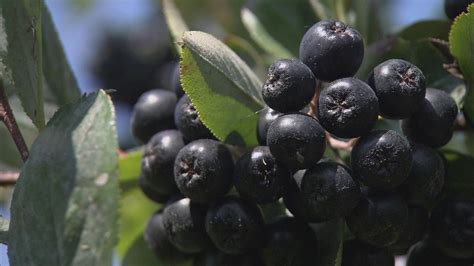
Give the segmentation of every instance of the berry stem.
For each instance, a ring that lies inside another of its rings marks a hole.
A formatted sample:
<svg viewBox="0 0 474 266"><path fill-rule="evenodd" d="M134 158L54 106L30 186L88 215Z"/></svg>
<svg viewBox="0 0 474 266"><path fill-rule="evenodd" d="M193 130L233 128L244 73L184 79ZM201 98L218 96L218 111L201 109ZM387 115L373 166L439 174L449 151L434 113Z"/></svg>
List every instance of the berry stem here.
<svg viewBox="0 0 474 266"><path fill-rule="evenodd" d="M0 120L4 123L13 139L22 158L25 163L29 155L28 149L26 144L17 124L12 111L7 97L5 93L4 88L3 80L0 78Z"/></svg>
<svg viewBox="0 0 474 266"><path fill-rule="evenodd" d="M0 186L8 186L15 185L20 175L20 173L18 172L13 172L7 171L9 172L0 172Z"/></svg>
<svg viewBox="0 0 474 266"><path fill-rule="evenodd" d="M308 112L309 115L316 117L317 115L317 110L318 100L321 92L322 86L322 82L319 80L316 81L316 86L315 93L310 103L310 108Z"/></svg>
<svg viewBox="0 0 474 266"><path fill-rule="evenodd" d="M338 140L334 138L328 133L326 132L327 141L330 147L335 149L340 150L351 151L357 140L357 138L350 139L350 140L346 142L344 141Z"/></svg>

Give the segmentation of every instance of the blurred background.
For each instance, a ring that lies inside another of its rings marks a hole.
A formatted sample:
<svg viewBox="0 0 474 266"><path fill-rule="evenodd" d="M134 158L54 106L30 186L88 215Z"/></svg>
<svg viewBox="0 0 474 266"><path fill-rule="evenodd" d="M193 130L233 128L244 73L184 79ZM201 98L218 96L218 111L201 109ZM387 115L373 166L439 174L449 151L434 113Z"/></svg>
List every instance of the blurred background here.
<svg viewBox="0 0 474 266"><path fill-rule="evenodd" d="M164 20L161 14L158 0L46 0L51 12L66 54L80 87L84 93L101 89L116 90L112 95L116 108L120 147L125 150L137 145L130 133L129 120L132 108L137 99L144 91L154 88L173 89L173 78L177 65L177 57L172 48ZM317 19L307 1L291 0L175 0L190 29L209 32L236 49L238 53L262 75L268 62L264 60L259 72L256 58L244 58L261 52L253 42L240 19L240 8L245 5L252 9L265 25L273 26L272 20L277 20L284 17L287 28L267 27L267 30L291 52L297 54L297 45L302 35ZM382 20L373 22L376 26L368 30L377 32L372 35L375 39L365 40L368 44L378 38L395 33L404 27L418 20L445 19L442 0L373 0L379 10ZM0 215L9 218L8 205L11 189L0 187ZM0 244L0 266L8 265L6 250L6 246ZM401 260L398 265L404 265Z"/></svg>

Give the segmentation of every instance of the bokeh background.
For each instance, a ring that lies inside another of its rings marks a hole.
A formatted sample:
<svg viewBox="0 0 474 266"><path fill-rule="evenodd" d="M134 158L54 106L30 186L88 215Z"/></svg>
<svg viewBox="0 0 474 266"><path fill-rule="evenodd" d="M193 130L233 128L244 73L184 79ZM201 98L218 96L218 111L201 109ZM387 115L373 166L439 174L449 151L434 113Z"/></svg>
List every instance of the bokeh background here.
<svg viewBox="0 0 474 266"><path fill-rule="evenodd" d="M169 89L171 77L176 66L177 58L172 49L165 23L161 14L158 0L45 0L51 12L67 57L83 92L95 91L100 88L116 90L112 95L116 109L120 146L124 149L129 149L137 145L130 133L129 120L133 104L143 91L154 88L162 88ZM244 5L257 5L258 0L176 0L178 6L191 29L209 32L221 39L232 37L239 37L252 43L240 19L240 7ZM380 28L385 36L395 33L402 28L418 20L437 19L445 19L442 0L376 0L381 15ZM9 218L8 208L11 189L0 187L0 215ZM6 246L0 244L0 266L8 265ZM287 4L300 1L288 0L277 0ZM397 262L397 266L405 265L402 257Z"/></svg>

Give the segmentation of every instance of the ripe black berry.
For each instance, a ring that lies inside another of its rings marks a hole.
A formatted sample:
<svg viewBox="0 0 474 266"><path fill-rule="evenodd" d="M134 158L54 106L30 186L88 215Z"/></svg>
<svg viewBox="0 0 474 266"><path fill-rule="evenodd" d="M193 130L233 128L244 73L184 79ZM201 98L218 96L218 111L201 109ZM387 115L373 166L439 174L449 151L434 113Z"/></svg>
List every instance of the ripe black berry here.
<svg viewBox="0 0 474 266"><path fill-rule="evenodd" d="M474 257L474 200L462 200L448 199L439 204L433 211L430 220L430 234L436 244L446 255L457 258L470 258Z"/></svg>
<svg viewBox="0 0 474 266"><path fill-rule="evenodd" d="M433 266L473 266L474 260L464 259L458 259L447 256L440 251L432 242L428 240L424 240L412 246L408 254L406 266L422 266L426 265Z"/></svg>
<svg viewBox="0 0 474 266"><path fill-rule="evenodd" d="M233 171L234 167L231 154L224 144L214 140L208 139L200 139L192 142L185 146L177 155L174 166L174 175L176 184L183 195L197 202L207 202L218 197L226 194L231 187Z"/></svg>
<svg viewBox="0 0 474 266"><path fill-rule="evenodd" d="M394 244L399 239L408 220L408 206L404 199L399 195L388 192L384 192L379 194L369 194L361 199L356 207L346 220L348 226L351 232L359 239L365 242L378 247L386 247Z"/></svg>
<svg viewBox="0 0 474 266"><path fill-rule="evenodd" d="M243 155L236 164L234 175L234 184L237 190L242 197L249 199L259 204L264 204L273 202L282 197L287 184L291 177L291 172L285 167L277 162L275 158L270 152L269 148L265 146L257 146L249 152Z"/></svg>
<svg viewBox="0 0 474 266"><path fill-rule="evenodd" d="M280 112L298 111L307 105L311 100L315 92L316 84L316 80L310 69L300 61L292 59L282 59L274 62L270 67L267 74L267 79L263 86L262 93L263 99L269 107Z"/></svg>
<svg viewBox="0 0 474 266"><path fill-rule="evenodd" d="M425 96L426 87L425 82L425 77L420 69L409 62L399 59L392 59L384 62L377 66L371 74L368 81L369 84L376 93L379 103L381 115L387 118L394 119L403 119L408 118L418 110Z"/></svg>
<svg viewBox="0 0 474 266"><path fill-rule="evenodd" d="M433 149L422 144L415 143L411 143L412 155L412 165L409 176L400 189L410 203L424 208L430 210L438 200L441 194L444 185L445 173L444 161L438 153Z"/></svg>
<svg viewBox="0 0 474 266"><path fill-rule="evenodd" d="M296 218L282 216L266 225L266 244L262 251L262 256L265 263L264 265L288 265L309 266L313 265L316 257L317 241L314 231L306 224L297 220Z"/></svg>
<svg viewBox="0 0 474 266"><path fill-rule="evenodd" d="M259 115L257 127L257 135L258 141L260 145L266 145L266 143L267 133L270 126L278 117L282 115L283 114L279 112L267 107L260 112Z"/></svg>
<svg viewBox="0 0 474 266"><path fill-rule="evenodd" d="M325 132L316 119L307 115L299 113L282 115L274 121L270 126L267 136L267 143L273 155L290 169L304 169L309 168L317 163L321 158L324 152L326 143Z"/></svg>
<svg viewBox="0 0 474 266"><path fill-rule="evenodd" d="M171 264L183 262L189 259L189 255L180 251L174 246L170 242L167 237L163 223L163 216L162 212L157 212L150 218L147 224L144 235L145 240L150 248L160 261Z"/></svg>
<svg viewBox="0 0 474 266"><path fill-rule="evenodd" d="M408 141L396 132L391 130L387 131L382 130L372 131L369 135L361 137L357 142L352 151L352 168L356 177L369 187L376 189L390 189L399 186L408 177L411 167L412 157Z"/></svg>
<svg viewBox="0 0 474 266"><path fill-rule="evenodd" d="M343 247L342 266L395 266L395 261L393 255L388 252L384 249L369 245L356 239L354 239L349 241L345 241Z"/></svg>
<svg viewBox="0 0 474 266"><path fill-rule="evenodd" d="M364 55L364 47L363 40L359 32L339 21L324 20L315 24L306 32L301 41L300 45L299 54L300 60L308 66L312 71L317 79L328 81L332 81L341 78L353 76L358 70L362 62Z"/></svg>
<svg viewBox="0 0 474 266"><path fill-rule="evenodd" d="M171 195L177 193L178 189L174 180L173 168L175 159L178 153L184 146L184 142L181 133L176 130L165 130L154 135L146 145L143 157L141 163L141 175L152 187L152 189L163 195Z"/></svg>
<svg viewBox="0 0 474 266"><path fill-rule="evenodd" d="M167 129L175 128L174 124L173 115L177 99L176 95L169 91L159 89L155 89L144 93L135 105L133 111L131 119L131 127L134 136L143 143L147 143L152 136L158 132Z"/></svg>
<svg viewBox="0 0 474 266"><path fill-rule="evenodd" d="M144 195L151 200L156 202L159 203L166 203L170 197L172 195L167 194L163 194L158 191L154 190L151 184L142 176L140 176L139 179L139 186Z"/></svg>
<svg viewBox="0 0 474 266"><path fill-rule="evenodd" d="M331 133L339 137L346 138L352 138L364 135L371 131L377 121L379 110L379 104L376 96L372 89L365 83L355 78L344 78L331 82L321 93L318 102L318 109L317 116L319 121L324 128Z"/></svg>
<svg viewBox="0 0 474 266"><path fill-rule="evenodd" d="M469 5L469 4L474 3L474 1L472 0L445 0L444 2L444 6L445 12L448 18L452 20L453 20L459 15L463 12L466 12Z"/></svg>
<svg viewBox="0 0 474 266"><path fill-rule="evenodd" d="M438 148L448 143L452 136L454 124L458 111L457 105L450 95L443 91L427 87L425 99L422 103L420 109L410 118L402 121L402 129L404 134L412 141L421 143L434 148Z"/></svg>
<svg viewBox="0 0 474 266"><path fill-rule="evenodd" d="M203 124L198 115L197 111L187 95L183 95L178 102L175 109L174 114L174 119L176 126L181 132L186 140L189 141L197 140L198 139L213 138L213 135L207 127Z"/></svg>
<svg viewBox="0 0 474 266"><path fill-rule="evenodd" d="M220 265L225 266L260 266L264 265L264 264L260 256L257 252L252 252L240 255L234 255L226 254L218 250L214 250L205 253L195 258L193 266L216 266Z"/></svg>
<svg viewBox="0 0 474 266"><path fill-rule="evenodd" d="M240 198L234 197L228 197L218 200L211 206L206 216L206 231L214 244L219 250L229 254L242 254L252 250L258 249L262 246L264 237L264 223L262 215L258 207L254 204Z"/></svg>
<svg viewBox="0 0 474 266"><path fill-rule="evenodd" d="M416 207L409 206L408 213L408 218L407 223L403 226L402 231L400 238L393 244L386 248L394 254L401 255L406 254L409 248L416 243L421 240L425 233L428 221L428 211L420 208Z"/></svg>
<svg viewBox="0 0 474 266"><path fill-rule="evenodd" d="M314 211L316 210L310 207L309 203L304 196L301 190L301 183L306 170L300 170L295 173L290 181L285 194L283 198L285 205L290 213L296 218L302 221L309 222L316 222L320 221L320 216Z"/></svg>
<svg viewBox="0 0 474 266"><path fill-rule="evenodd" d="M170 242L179 250L186 253L198 253L210 246L210 242L205 230L204 221L206 213L206 209L202 206L193 202L188 198L184 198L169 205L164 209L162 219L166 234Z"/></svg>
<svg viewBox="0 0 474 266"><path fill-rule="evenodd" d="M360 197L360 189L358 183L353 180L349 169L339 164L332 162L321 162L306 171L301 182L300 189L304 200L308 203L308 207L310 208L317 218L317 222L327 221L345 216L349 214L357 204Z"/></svg>

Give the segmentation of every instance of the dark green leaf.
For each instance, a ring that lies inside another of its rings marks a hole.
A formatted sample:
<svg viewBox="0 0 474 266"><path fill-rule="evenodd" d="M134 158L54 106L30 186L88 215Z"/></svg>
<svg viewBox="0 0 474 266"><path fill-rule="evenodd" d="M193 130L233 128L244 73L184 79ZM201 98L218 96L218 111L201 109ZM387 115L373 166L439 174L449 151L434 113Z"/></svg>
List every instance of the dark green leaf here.
<svg viewBox="0 0 474 266"><path fill-rule="evenodd" d="M224 39L224 43L230 48L247 64L252 68L257 76L265 76L267 68L265 62L266 57L258 51L246 40L240 37L233 35L229 35Z"/></svg>
<svg viewBox="0 0 474 266"><path fill-rule="evenodd" d="M60 106L80 98L80 90L65 55L50 13L43 0L42 3L42 24L43 66L44 76L49 88L55 100L54 102Z"/></svg>
<svg viewBox="0 0 474 266"><path fill-rule="evenodd" d="M1 20L0 30L4 38L0 42L0 56L2 61L6 66L2 66L2 74L7 82L7 87L11 87L10 73L13 80L15 91L18 95L25 111L32 120L36 127L40 129L44 127L45 121L43 103L43 65L42 52L41 1L37 0L4 0L0 2Z"/></svg>
<svg viewBox="0 0 474 266"><path fill-rule="evenodd" d="M153 202L148 199L139 188L136 184L134 188L122 194L122 197L120 201L121 208L119 242L117 249L119 256L124 256L127 251L132 245L134 240L141 235L149 218L150 218L152 214L160 208L160 205Z"/></svg>
<svg viewBox="0 0 474 266"><path fill-rule="evenodd" d="M355 23L354 27L360 32L366 44L370 44L377 40L381 37L383 32L379 15L379 11L378 6L381 4L374 0L359 0L353 2L353 7L356 15L355 19Z"/></svg>
<svg viewBox="0 0 474 266"><path fill-rule="evenodd" d="M311 224L316 234L318 241L318 257L316 261L315 265L322 266L341 266L342 260L342 256L344 237L344 223L341 219L339 220L316 224Z"/></svg>
<svg viewBox="0 0 474 266"><path fill-rule="evenodd" d="M8 244L9 224L9 220L6 219L0 216L0 243L3 244Z"/></svg>
<svg viewBox="0 0 474 266"><path fill-rule="evenodd" d="M468 119L474 124L474 33L473 29L474 21L474 4L469 6L468 13L464 13L458 16L452 26L449 38L451 53L456 59L467 84L467 93L464 102L463 109Z"/></svg>
<svg viewBox="0 0 474 266"><path fill-rule="evenodd" d="M474 176L471 174L474 173L474 158L471 156L465 155L454 151L446 150L442 152L446 160L446 172L445 185L447 194L458 197L467 197L471 198L474 197L472 191L474 191Z"/></svg>
<svg viewBox="0 0 474 266"><path fill-rule="evenodd" d="M435 38L444 40L448 40L449 33L451 24L448 20L429 20L427 21L420 21L410 25L399 32L398 35L401 38L412 41L423 39L431 38Z"/></svg>
<svg viewBox="0 0 474 266"><path fill-rule="evenodd" d="M231 144L242 146L253 146L257 144L256 134L257 112L264 107L260 92L261 83L250 68L227 46L207 33L191 31L193 32L186 32L183 39L184 45L180 64L181 68L181 81L184 89L191 99L198 112L203 123L221 140Z"/></svg>
<svg viewBox="0 0 474 266"><path fill-rule="evenodd" d="M180 43L182 39L184 32L189 30L173 0L161 0L162 11L164 15L171 37L173 43L176 50L180 55L181 49Z"/></svg>
<svg viewBox="0 0 474 266"><path fill-rule="evenodd" d="M117 177L118 162L117 153L117 141L113 106L108 95L102 91L82 97L79 101L64 106L54 115L31 148L30 157L24 166L13 195L11 210L11 217L8 253L11 265L111 265L113 248L117 242L118 220L118 199L119 193Z"/></svg>

